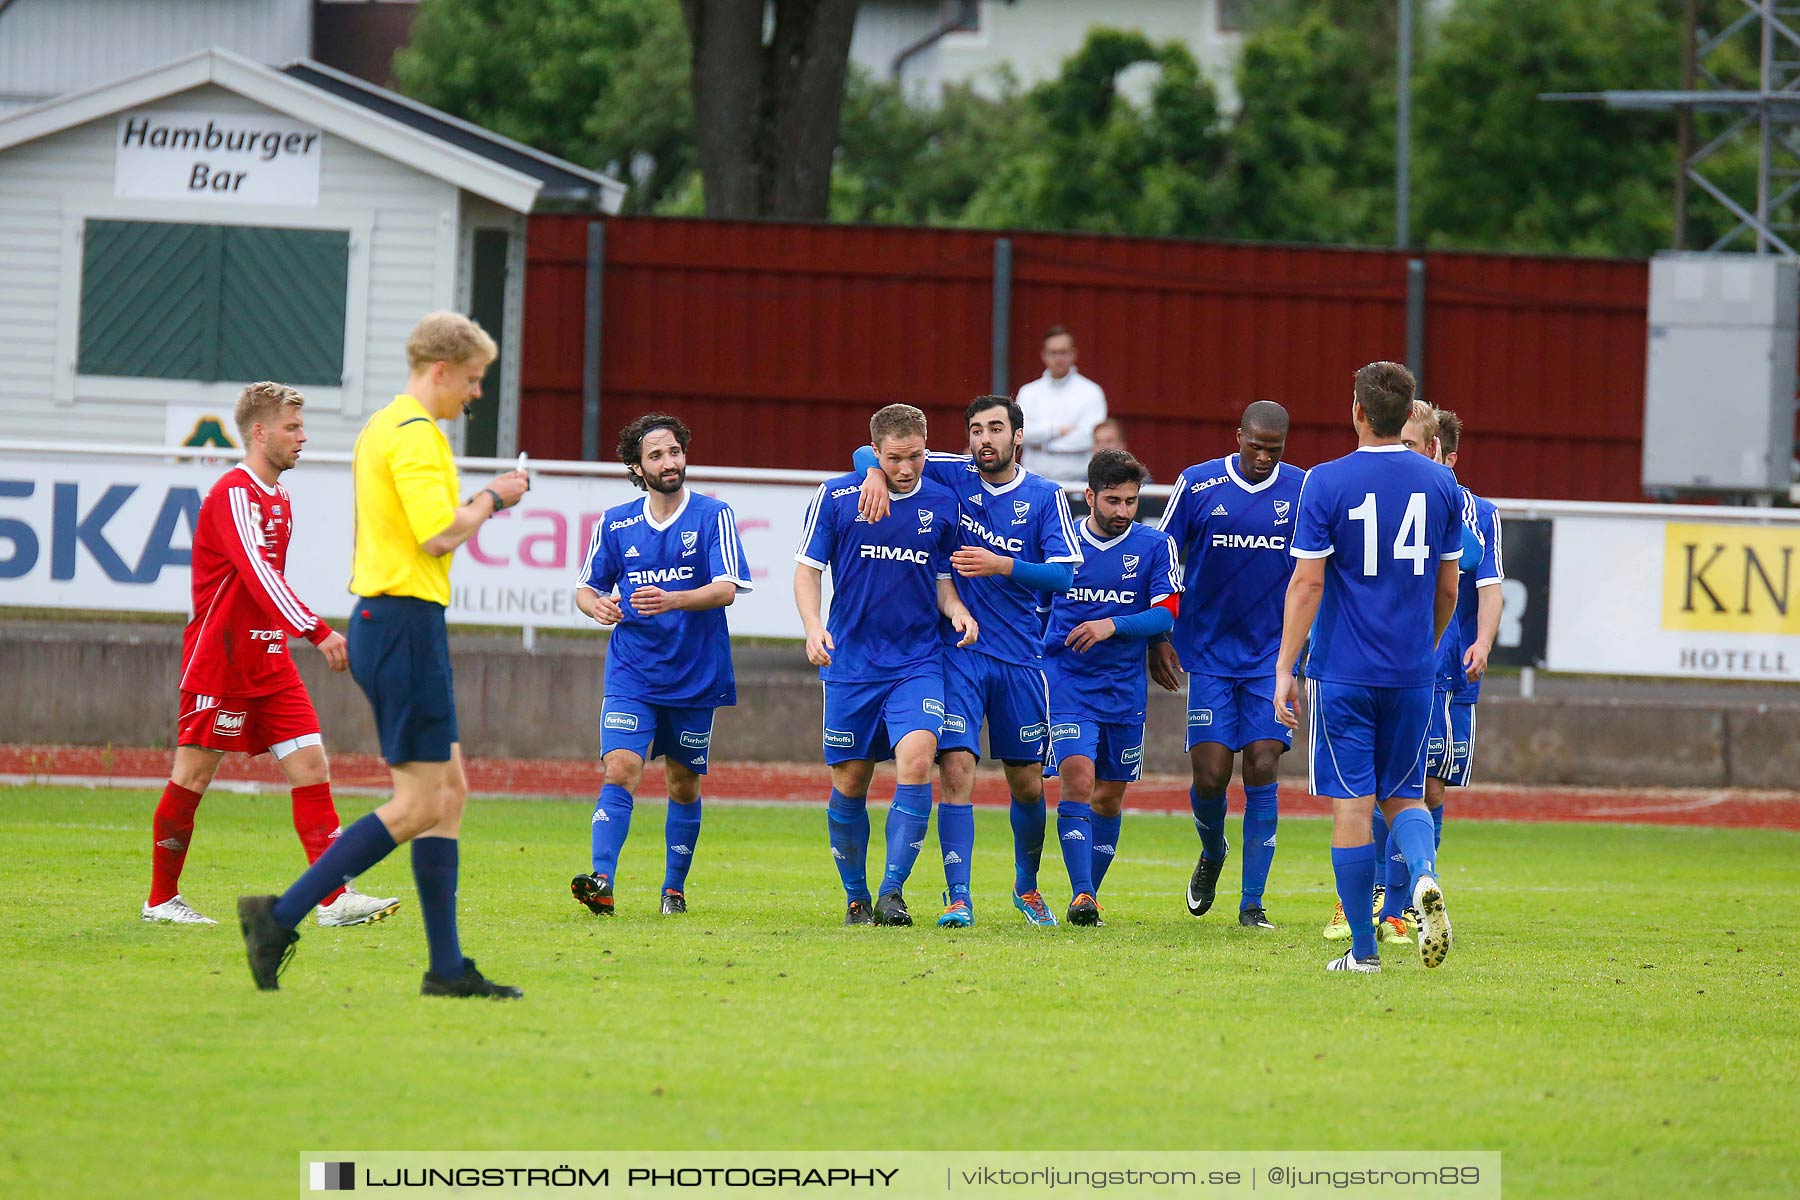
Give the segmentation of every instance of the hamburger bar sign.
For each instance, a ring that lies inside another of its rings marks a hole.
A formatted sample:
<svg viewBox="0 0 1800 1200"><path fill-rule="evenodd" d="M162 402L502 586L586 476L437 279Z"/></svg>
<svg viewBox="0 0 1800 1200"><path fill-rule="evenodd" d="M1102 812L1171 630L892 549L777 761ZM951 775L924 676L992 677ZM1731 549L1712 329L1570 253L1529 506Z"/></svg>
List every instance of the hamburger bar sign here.
<svg viewBox="0 0 1800 1200"><path fill-rule="evenodd" d="M125 198L312 206L318 205L323 136L321 129L273 114L229 114L177 111L136 111L118 118L115 159L115 196Z"/></svg>

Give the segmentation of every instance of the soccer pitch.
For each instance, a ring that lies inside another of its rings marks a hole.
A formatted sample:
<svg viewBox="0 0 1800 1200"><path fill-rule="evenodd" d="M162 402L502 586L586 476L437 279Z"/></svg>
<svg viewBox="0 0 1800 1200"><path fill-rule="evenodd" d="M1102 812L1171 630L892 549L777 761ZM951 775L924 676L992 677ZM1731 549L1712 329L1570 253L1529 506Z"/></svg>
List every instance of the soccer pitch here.
<svg viewBox="0 0 1800 1200"><path fill-rule="evenodd" d="M5 888L0 988L14 1019L0 1052L8 1111L0 1194L19 1195L288 1196L302 1149L1498 1149L1508 1196L1793 1195L1800 1184L1795 865L1800 835L1768 832L1450 821L1442 859L1457 946L1444 968L1427 974L1410 947L1387 947L1379 977L1327 975L1320 929L1332 906L1324 820L1285 821L1267 899L1277 932L1239 929L1233 892L1203 921L1187 917L1180 898L1197 844L1188 819L1130 814L1102 897L1108 928L1031 930L1007 904L1011 842L1004 811L978 809L975 928L951 933L931 927L940 882L932 834L909 893L920 927L845 929L820 807L709 805L683 919L658 916L663 808L640 803L619 874L619 916L597 919L571 901L566 883L587 862L589 803L475 800L464 828L461 906L465 949L495 978L525 987L523 1003L429 1000L416 995L425 951L404 850L370 873L367 890L406 897L397 917L371 929L323 930L309 923L278 995L253 990L233 918L237 893L279 889L303 864L284 796L210 795L202 807L183 894L221 925L191 929L140 924L153 794L46 787L0 788ZM1059 915L1067 898L1052 844L1043 874ZM346 822L370 802L340 798Z"/></svg>

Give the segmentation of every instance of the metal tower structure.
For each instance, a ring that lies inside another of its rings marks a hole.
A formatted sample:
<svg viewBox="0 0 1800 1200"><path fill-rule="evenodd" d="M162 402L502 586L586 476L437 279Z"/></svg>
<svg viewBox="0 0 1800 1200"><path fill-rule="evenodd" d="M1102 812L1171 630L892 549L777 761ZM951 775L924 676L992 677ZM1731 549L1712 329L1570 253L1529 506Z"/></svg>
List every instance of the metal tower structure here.
<svg viewBox="0 0 1800 1200"><path fill-rule="evenodd" d="M1697 189L1723 208L1735 223L1705 248L1707 252L1725 251L1742 240L1753 241L1755 253L1800 257L1795 247L1800 241L1800 4L1770 0L1723 0L1712 7L1727 19L1714 31L1697 21L1697 0L1687 0L1680 90L1629 90L1540 94L1547 101L1596 102L1621 110L1675 111L1679 117L1673 246L1686 250L1690 188ZM1726 150L1753 145L1756 169L1753 194L1718 173ZM1724 127L1699 146L1695 146L1694 115L1725 117Z"/></svg>

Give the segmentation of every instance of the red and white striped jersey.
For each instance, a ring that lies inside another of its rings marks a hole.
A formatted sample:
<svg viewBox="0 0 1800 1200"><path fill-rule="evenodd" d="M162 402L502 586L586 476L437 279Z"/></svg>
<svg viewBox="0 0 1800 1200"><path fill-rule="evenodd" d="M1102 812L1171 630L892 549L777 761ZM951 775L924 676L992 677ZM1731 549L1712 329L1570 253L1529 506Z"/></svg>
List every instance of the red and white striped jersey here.
<svg viewBox="0 0 1800 1200"><path fill-rule="evenodd" d="M283 486L266 486L246 467L240 464L217 481L201 505L192 550L193 615L184 633L182 691L215 696L257 696L301 683L285 644L290 633L319 644L330 634L330 628L299 600L283 576L293 524L292 501Z"/></svg>

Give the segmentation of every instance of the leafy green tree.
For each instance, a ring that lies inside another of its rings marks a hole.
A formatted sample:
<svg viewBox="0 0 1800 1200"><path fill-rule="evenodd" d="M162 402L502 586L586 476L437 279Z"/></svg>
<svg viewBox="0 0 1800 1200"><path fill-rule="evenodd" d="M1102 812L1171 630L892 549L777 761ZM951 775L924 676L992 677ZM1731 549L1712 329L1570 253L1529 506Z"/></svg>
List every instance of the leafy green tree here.
<svg viewBox="0 0 1800 1200"><path fill-rule="evenodd" d="M426 0L413 21L411 44L395 58L397 86L407 95L539 149L632 182L627 210L647 212L680 193L697 164L689 85L689 50L678 0Z"/></svg>

